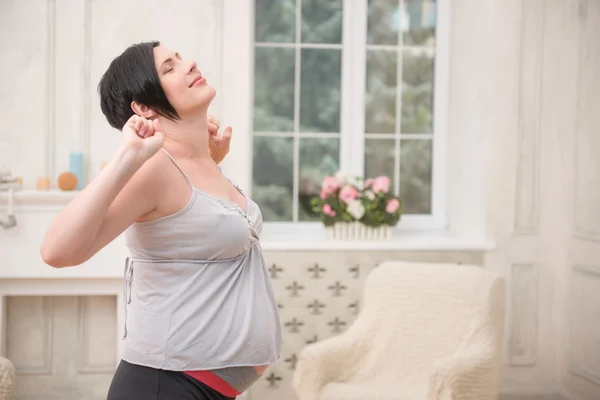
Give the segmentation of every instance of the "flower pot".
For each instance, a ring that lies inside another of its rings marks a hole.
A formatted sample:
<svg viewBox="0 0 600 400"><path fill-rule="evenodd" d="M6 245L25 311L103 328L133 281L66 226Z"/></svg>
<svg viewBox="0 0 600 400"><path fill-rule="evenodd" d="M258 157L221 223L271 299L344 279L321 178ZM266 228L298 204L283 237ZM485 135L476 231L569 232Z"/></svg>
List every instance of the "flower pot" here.
<svg viewBox="0 0 600 400"><path fill-rule="evenodd" d="M389 240L391 237L392 227L385 225L378 227L370 227L360 223L361 222L351 222L349 223L337 223L332 226L326 227L327 235L328 239L333 240L357 241L370 240Z"/></svg>

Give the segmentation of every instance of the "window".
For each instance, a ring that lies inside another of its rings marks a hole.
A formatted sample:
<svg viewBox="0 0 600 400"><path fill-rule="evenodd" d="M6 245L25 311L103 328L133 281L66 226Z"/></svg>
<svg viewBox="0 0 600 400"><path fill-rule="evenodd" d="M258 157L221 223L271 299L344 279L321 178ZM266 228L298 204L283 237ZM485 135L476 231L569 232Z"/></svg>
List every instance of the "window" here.
<svg viewBox="0 0 600 400"><path fill-rule="evenodd" d="M265 222L305 222L319 219L310 212L310 197L318 195L322 178L339 170L367 178L384 174L390 176L394 189L403 198L405 219L429 220L442 214L444 131L445 82L439 70L447 46L440 47L440 13L435 0L255 0L252 195L263 211Z"/></svg>

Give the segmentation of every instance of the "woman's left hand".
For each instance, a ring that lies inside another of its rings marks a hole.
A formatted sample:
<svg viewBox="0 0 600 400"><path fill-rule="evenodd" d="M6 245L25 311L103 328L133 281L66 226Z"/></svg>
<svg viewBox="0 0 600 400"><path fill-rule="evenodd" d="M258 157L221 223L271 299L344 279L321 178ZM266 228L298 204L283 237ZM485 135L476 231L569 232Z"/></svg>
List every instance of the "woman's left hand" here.
<svg viewBox="0 0 600 400"><path fill-rule="evenodd" d="M229 152L232 133L232 127L226 127L221 136L219 135L220 123L217 119L210 115L208 117L209 145L209 150L210 150L212 159L218 164L222 161Z"/></svg>

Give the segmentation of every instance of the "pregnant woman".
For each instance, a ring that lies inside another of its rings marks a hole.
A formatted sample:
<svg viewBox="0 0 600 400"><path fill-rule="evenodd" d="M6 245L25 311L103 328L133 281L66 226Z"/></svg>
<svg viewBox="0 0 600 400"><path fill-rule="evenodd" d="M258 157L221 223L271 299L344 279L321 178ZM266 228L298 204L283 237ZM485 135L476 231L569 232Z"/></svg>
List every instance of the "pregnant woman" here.
<svg viewBox="0 0 600 400"><path fill-rule="evenodd" d="M195 64L156 42L132 45L113 61L99 83L102 110L110 125L122 131L123 143L105 168L51 223L41 246L42 259L53 267L75 266L84 262L124 232L131 257L126 262L124 284L126 315L124 352L108 393L108 400L192 399L197 400L232 399L249 388L269 365L279 360L281 349L281 330L277 307L259 240L263 222L260 209L224 176L217 164L227 151L227 138L212 143L207 112L215 92ZM223 136L230 137L231 129L227 128Z"/></svg>

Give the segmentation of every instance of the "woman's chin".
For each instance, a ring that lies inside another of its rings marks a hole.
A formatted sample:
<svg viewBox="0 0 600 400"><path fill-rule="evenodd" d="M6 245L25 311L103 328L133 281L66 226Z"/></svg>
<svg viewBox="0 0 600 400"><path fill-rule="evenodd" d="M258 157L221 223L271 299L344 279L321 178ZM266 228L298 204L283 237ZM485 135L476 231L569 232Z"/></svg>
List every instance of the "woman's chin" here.
<svg viewBox="0 0 600 400"><path fill-rule="evenodd" d="M208 107L216 96L216 91L213 87L206 85L204 89L203 87L202 93L199 93L198 100L198 105L201 107Z"/></svg>
<svg viewBox="0 0 600 400"><path fill-rule="evenodd" d="M211 101L215 98L217 93L216 94L216 89L211 86L208 86L210 94L210 101Z"/></svg>
<svg viewBox="0 0 600 400"><path fill-rule="evenodd" d="M216 91L210 87L210 90L207 90L195 97L195 99L188 103L188 107L185 107L185 110L181 110L180 114L193 115L201 111L206 111L209 107L212 101L215 97Z"/></svg>

